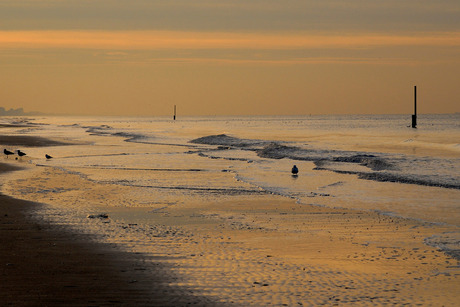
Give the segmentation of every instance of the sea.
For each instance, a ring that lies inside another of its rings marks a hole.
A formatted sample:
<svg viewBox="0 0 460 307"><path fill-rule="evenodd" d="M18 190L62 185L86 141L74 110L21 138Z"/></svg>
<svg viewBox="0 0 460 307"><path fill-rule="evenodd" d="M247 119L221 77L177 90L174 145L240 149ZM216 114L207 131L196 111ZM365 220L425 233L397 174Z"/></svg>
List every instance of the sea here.
<svg viewBox="0 0 460 307"><path fill-rule="evenodd" d="M64 116L0 117L0 123L18 125L13 128L2 128L1 134L35 136L64 140L73 145L41 147L6 147L11 150L20 149L28 154L18 160L32 168L27 172L9 173L1 192L20 198L48 203L61 210L76 210L82 215L106 211L109 206L122 208L126 211L147 207L159 211L191 202L223 202L242 195L253 199L269 194L291 199L300 204L368 211L440 225L451 225L455 231L426 239L426 243L447 250L460 250L460 114L438 114L434 115L419 115L417 129L410 127L410 115L324 115L298 116L178 117L175 121L170 117L80 117ZM57 173L65 180L74 180L74 185L63 185L50 180ZM136 222L136 218L148 223L149 216L139 216L130 221ZM290 171L295 164L300 172L295 175ZM83 189L89 190L85 195L77 194ZM41 172L32 179L32 172ZM54 158L46 160L45 153ZM80 186L79 179L87 184Z"/></svg>

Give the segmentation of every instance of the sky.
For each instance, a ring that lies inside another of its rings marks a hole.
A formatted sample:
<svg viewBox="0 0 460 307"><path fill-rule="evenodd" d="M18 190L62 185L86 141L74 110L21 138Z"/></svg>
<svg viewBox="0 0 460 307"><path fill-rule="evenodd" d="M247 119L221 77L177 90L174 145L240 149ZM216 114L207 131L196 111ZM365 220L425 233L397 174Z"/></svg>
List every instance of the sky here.
<svg viewBox="0 0 460 307"><path fill-rule="evenodd" d="M418 113L460 113L460 1L452 0L212 0L0 0L0 106L57 114L95 115L158 116L171 115L176 104L178 116L215 115L292 115L325 114L411 114L413 110L413 87L417 86Z"/></svg>

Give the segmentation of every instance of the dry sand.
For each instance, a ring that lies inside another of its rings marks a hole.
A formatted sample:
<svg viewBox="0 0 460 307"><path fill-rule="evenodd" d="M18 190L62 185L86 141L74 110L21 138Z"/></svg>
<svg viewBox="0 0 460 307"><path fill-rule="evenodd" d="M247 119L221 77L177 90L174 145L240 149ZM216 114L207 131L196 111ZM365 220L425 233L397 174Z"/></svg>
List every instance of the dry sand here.
<svg viewBox="0 0 460 307"><path fill-rule="evenodd" d="M53 219L54 209L0 195L0 212L2 247L2 278L0 300L15 305L111 305L183 306L193 304L204 306L221 304L243 306L394 305L457 306L460 299L460 272L457 260L437 249L424 244L424 239L435 234L452 231L452 227L424 223L375 213L298 204L291 200L275 195L263 195L256 197L235 197L227 201L187 203L162 209L104 207L110 219L82 219L81 223L73 219L73 226L62 216ZM39 169L31 180L48 180L46 186L58 185L62 191L67 191L77 183L81 190L69 193L68 199L82 199L106 192L108 197L117 191L85 181L80 177L57 170ZM50 219L37 219L38 209ZM21 165L16 161L4 159L11 165ZM28 181L24 179L22 188L27 188ZM87 228L87 233L75 230Z"/></svg>

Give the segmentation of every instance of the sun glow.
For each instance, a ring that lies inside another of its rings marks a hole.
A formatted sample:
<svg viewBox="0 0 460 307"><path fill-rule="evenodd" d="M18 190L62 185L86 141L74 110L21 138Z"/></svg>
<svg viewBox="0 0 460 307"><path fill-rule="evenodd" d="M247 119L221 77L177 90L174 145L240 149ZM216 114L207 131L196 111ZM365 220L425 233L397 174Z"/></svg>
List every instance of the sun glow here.
<svg viewBox="0 0 460 307"><path fill-rule="evenodd" d="M328 34L290 33L246 33L212 32L157 31L25 31L1 31L0 36L0 48L75 48L98 49L140 50L157 49L280 49L341 48L357 48L387 46L460 46L460 32L432 33L417 36L409 35L386 35L369 33L361 34L334 35Z"/></svg>

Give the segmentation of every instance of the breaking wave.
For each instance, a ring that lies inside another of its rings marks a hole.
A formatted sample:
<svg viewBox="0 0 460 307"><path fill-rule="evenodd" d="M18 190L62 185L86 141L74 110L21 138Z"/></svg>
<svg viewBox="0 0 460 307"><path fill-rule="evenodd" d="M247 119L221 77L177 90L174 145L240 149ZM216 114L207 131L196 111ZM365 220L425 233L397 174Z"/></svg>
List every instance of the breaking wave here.
<svg viewBox="0 0 460 307"><path fill-rule="evenodd" d="M231 146L241 148L246 148L268 144L269 142L261 140L243 139L238 138L226 135L227 134L221 134L219 135L215 135L207 136L195 139L190 141L190 143L199 144L212 145Z"/></svg>
<svg viewBox="0 0 460 307"><path fill-rule="evenodd" d="M422 158L408 155L383 153L373 153L316 148L307 144L302 147L292 145L288 142L277 142L261 140L244 139L221 134L202 137L191 141L192 143L218 146L217 150L238 149L254 151L259 158L274 159L287 159L314 162L316 166L315 170L326 170L344 174L351 174L356 175L361 179L385 182L391 182L456 189L460 189L460 178L456 170L460 164L460 159L446 159L430 157ZM443 165L444 173L439 174L439 165ZM197 154L211 157L201 152Z"/></svg>
<svg viewBox="0 0 460 307"><path fill-rule="evenodd" d="M99 125L101 126L97 126L85 127L87 132L91 135L105 136L124 137L126 142L139 142L146 139L151 138L142 134L120 131L118 131L111 127L112 126L104 125Z"/></svg>

